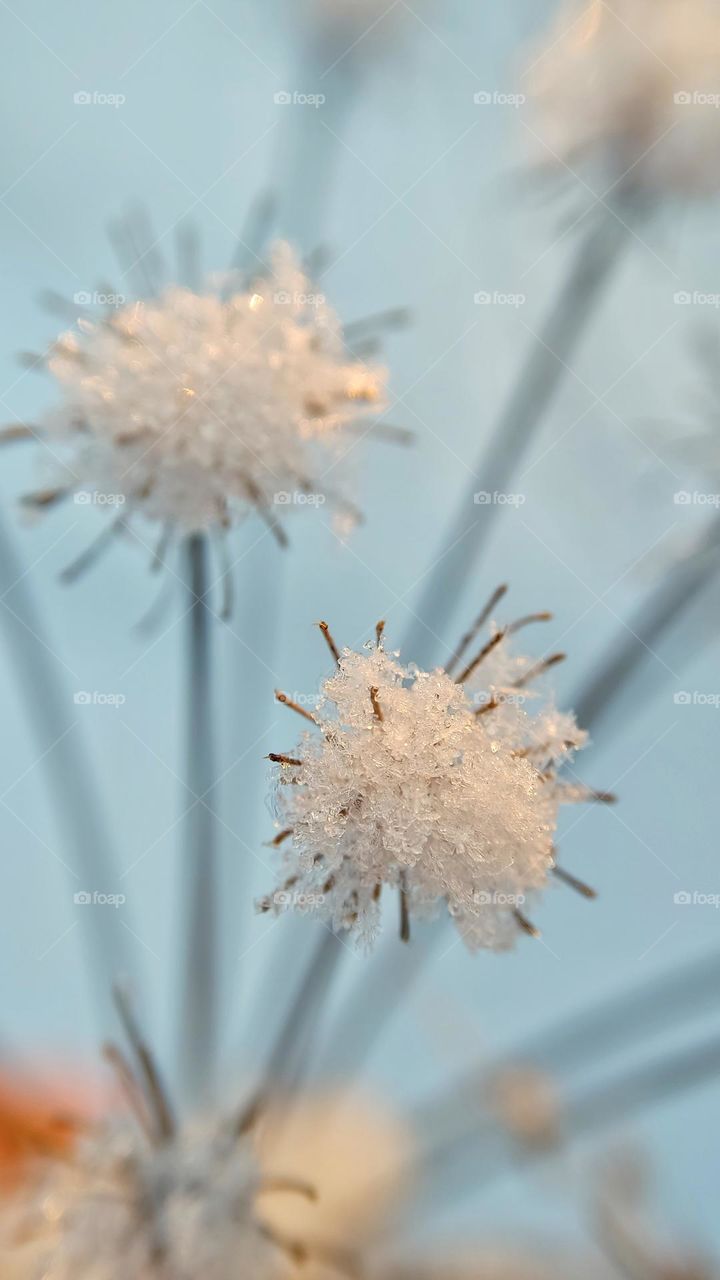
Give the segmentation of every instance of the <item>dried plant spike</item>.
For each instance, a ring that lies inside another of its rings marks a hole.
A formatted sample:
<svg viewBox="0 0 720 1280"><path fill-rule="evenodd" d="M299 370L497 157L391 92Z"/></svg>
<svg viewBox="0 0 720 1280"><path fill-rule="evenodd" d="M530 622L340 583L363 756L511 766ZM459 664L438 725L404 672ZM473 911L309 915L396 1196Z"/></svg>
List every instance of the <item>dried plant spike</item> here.
<svg viewBox="0 0 720 1280"><path fill-rule="evenodd" d="M303 735L296 754L277 758L273 797L277 824L283 834L277 889L260 900L259 909L313 914L335 931L351 933L360 946L369 947L381 926L382 889L399 893L400 933L406 941L415 923L447 911L469 950L511 948L519 937L515 905L533 902L549 884L555 863L554 839L561 805L579 799L578 786L562 776L563 767L587 741L572 715L557 711L549 694L529 698L515 689L539 664L512 652L513 637L499 631L488 645L481 665L482 695L471 681L460 683L440 668L429 673L405 664L382 645L365 644L359 653L345 648L321 688L315 717L321 733ZM302 759L302 771L287 778L283 766Z"/></svg>
<svg viewBox="0 0 720 1280"><path fill-rule="evenodd" d="M276 690L275 697L277 702L284 705L312 723L317 724L315 717L309 712L295 701L291 699L283 692Z"/></svg>
<svg viewBox="0 0 720 1280"><path fill-rule="evenodd" d="M488 600L470 628L461 639L458 647L445 667L446 671L450 674L462 657L481 629L490 618L497 605L507 592L508 584L502 584L497 587Z"/></svg>
<svg viewBox="0 0 720 1280"><path fill-rule="evenodd" d="M502 641L505 638L506 632L502 630L496 633L485 645L471 662L467 666L456 679L456 683L460 684L464 684L476 670Z"/></svg>
<svg viewBox="0 0 720 1280"><path fill-rule="evenodd" d="M558 652L553 654L539 662L528 671L520 678L514 682L515 689L522 689L556 665L566 660L567 654Z"/></svg>
<svg viewBox="0 0 720 1280"><path fill-rule="evenodd" d="M280 764L284 766L288 766L299 767L303 765L303 761L285 754L277 753L269 753L267 759L274 763Z"/></svg>
<svg viewBox="0 0 720 1280"><path fill-rule="evenodd" d="M553 874L560 880L579 894L589 900L595 900L598 896L596 890L586 883L560 867L556 864L553 869Z"/></svg>
<svg viewBox="0 0 720 1280"><path fill-rule="evenodd" d="M70 493L70 489L63 487L57 488L48 488L30 493L22 496L21 500L22 504L30 508L41 509L51 507L66 499Z"/></svg>
<svg viewBox="0 0 720 1280"><path fill-rule="evenodd" d="M517 908L513 908L513 914L519 927L525 934L535 939L540 939L541 935L540 930Z"/></svg>
<svg viewBox="0 0 720 1280"><path fill-rule="evenodd" d="M141 1035L126 991L121 984L115 984L113 991L113 999L121 1021L136 1060L138 1069L146 1092L149 1105L155 1121L159 1140L163 1142L170 1142L175 1134L175 1122L167 1095L155 1064L153 1056Z"/></svg>
<svg viewBox="0 0 720 1280"><path fill-rule="evenodd" d="M138 1121L143 1133L150 1142L155 1142L155 1137L153 1120L148 1111L147 1102L142 1089L125 1056L119 1047L113 1043L108 1042L103 1047L102 1052L105 1059L112 1068L118 1080L132 1112Z"/></svg>
<svg viewBox="0 0 720 1280"><path fill-rule="evenodd" d="M381 647L386 624L384 619L377 622L375 630L376 640L376 647Z"/></svg>
<svg viewBox="0 0 720 1280"><path fill-rule="evenodd" d="M405 874L401 872L399 879L400 931L399 932L400 940L404 943L409 943L410 939L410 918L407 885L407 878Z"/></svg>
<svg viewBox="0 0 720 1280"><path fill-rule="evenodd" d="M278 833L270 843L270 847L278 848L287 839L293 834L293 828L288 827Z"/></svg>
<svg viewBox="0 0 720 1280"><path fill-rule="evenodd" d="M19 423L9 425L0 429L0 444L5 444L18 442L36 438L38 434L37 429L29 425Z"/></svg>
<svg viewBox="0 0 720 1280"><path fill-rule="evenodd" d="M327 621L321 621L317 624L323 635L330 651L336 663L339 664L340 660L340 654L330 631Z"/></svg>
<svg viewBox="0 0 720 1280"><path fill-rule="evenodd" d="M317 1188L311 1184L303 1180L287 1176L264 1174L257 1190L257 1194L277 1193L277 1192L297 1194L312 1202L317 1202L319 1198Z"/></svg>
<svg viewBox="0 0 720 1280"><path fill-rule="evenodd" d="M505 629L508 635L516 634L519 631L529 625L537 623L547 622L553 619L552 613L546 611L527 615L507 625Z"/></svg>
<svg viewBox="0 0 720 1280"><path fill-rule="evenodd" d="M480 717L494 710L500 705L496 697L494 696L478 708L474 713L476 717Z"/></svg>

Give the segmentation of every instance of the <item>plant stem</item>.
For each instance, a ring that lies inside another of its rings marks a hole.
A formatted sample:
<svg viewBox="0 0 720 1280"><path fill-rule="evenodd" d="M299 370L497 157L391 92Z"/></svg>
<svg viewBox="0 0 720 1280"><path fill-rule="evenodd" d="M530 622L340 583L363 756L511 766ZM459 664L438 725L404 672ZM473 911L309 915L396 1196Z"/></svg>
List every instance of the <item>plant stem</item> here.
<svg viewBox="0 0 720 1280"><path fill-rule="evenodd" d="M566 280L529 354L519 380L482 453L428 578L403 647L408 658L424 666L433 662L434 633L449 620L477 564L501 507L496 501L478 505L475 494L479 490L490 495L507 492L511 479L568 369L568 361L578 345L607 284L628 236L627 227L609 211L591 227L578 245Z"/></svg>
<svg viewBox="0 0 720 1280"><path fill-rule="evenodd" d="M689 560L673 568L649 594L630 623L624 625L610 643L591 680L572 702L579 723L583 728L595 731L637 670L672 624L720 571L720 518L716 518L710 525L701 545Z"/></svg>
<svg viewBox="0 0 720 1280"><path fill-rule="evenodd" d="M207 797L215 782L215 747L211 671L211 615L205 599L209 586L209 546L204 534L192 534L185 542L186 576L190 598L186 658L186 781L189 809L185 821L184 864L184 921L182 937L185 954L179 1036L181 1084L186 1100L196 1103L212 1091L216 1066L218 981L217 880L217 844L216 821Z"/></svg>
<svg viewBox="0 0 720 1280"><path fill-rule="evenodd" d="M713 951L635 986L629 991L602 999L594 1005L559 1020L494 1060L484 1062L464 1072L436 1096L415 1109L414 1124L432 1148L445 1148L474 1132L479 1145L486 1123L485 1105L490 1084L508 1067L525 1065L551 1077L557 1083L582 1069L607 1060L612 1053L636 1047L670 1025L675 1028L684 1020L690 1021L714 1008L720 976L720 952Z"/></svg>
<svg viewBox="0 0 720 1280"><path fill-rule="evenodd" d="M391 937L381 952L369 962L363 962L363 972L343 1002L340 1010L327 1031L321 1057L321 1069L325 1074L349 1082L361 1070L396 1013L407 1002L434 955L438 944L445 935L438 921L432 925L416 931L411 948L400 947L396 936Z"/></svg>
<svg viewBox="0 0 720 1280"><path fill-rule="evenodd" d="M99 790L79 725L72 713L72 696L65 687L53 646L49 643L23 567L5 530L0 523L0 595L3 634L29 717L54 806L61 835L71 864L73 892L85 891L109 894L119 890L118 862L114 855ZM86 968L101 1026L105 1030L111 1013L111 990L114 979L129 972L119 913L89 904L81 906L79 921L88 951Z"/></svg>

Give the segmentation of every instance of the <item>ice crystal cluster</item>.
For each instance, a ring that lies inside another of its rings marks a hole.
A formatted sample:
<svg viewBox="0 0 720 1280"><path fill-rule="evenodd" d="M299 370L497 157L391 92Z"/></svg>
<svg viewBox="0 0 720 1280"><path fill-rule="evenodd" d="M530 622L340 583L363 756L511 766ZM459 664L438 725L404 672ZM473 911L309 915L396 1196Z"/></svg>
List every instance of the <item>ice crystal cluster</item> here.
<svg viewBox="0 0 720 1280"><path fill-rule="evenodd" d="M564 3L541 47L533 51L526 79L534 110L533 128L542 146L541 161L561 169L590 163L609 184L620 183L653 194L704 194L720 188L720 101L717 69L720 62L720 7L716 0L618 0L610 6L601 0Z"/></svg>
<svg viewBox="0 0 720 1280"><path fill-rule="evenodd" d="M124 1127L85 1138L73 1160L52 1163L33 1191L5 1210L0 1223L9 1273L28 1280L200 1280L276 1280L289 1274L281 1249L263 1233L254 1210L261 1179L246 1142L203 1130L159 1147L149 1148Z"/></svg>
<svg viewBox="0 0 720 1280"><path fill-rule="evenodd" d="M81 318L76 329L61 336L51 352L48 366L64 392L65 405L47 424L48 440L56 454L59 444L69 444L67 459L73 489L107 495L126 517L136 512L185 532L228 526L254 508L277 530L280 517L294 507L333 501L346 514L349 509L324 479L348 444L343 432L362 415L383 409L385 371L353 359L345 347L338 318L305 276L288 245L275 246L269 275L233 292L198 292L171 286L157 297L122 306L98 318Z"/></svg>
<svg viewBox="0 0 720 1280"><path fill-rule="evenodd" d="M553 844L560 802L580 797L581 790L559 781L558 768L586 739L571 717L558 713L550 700L533 715L534 698L522 685L535 668L530 659L513 656L505 636L496 632L490 649L471 680L461 683L440 669L430 673L406 666L379 644L362 652L342 651L335 672L324 682L315 717L318 728L305 733L300 744L277 764L275 803L285 864L277 891L260 904L261 909L313 911L337 929L351 930L366 945L378 931L383 888L400 890L408 917L431 918L445 905L469 949L510 947L518 933L518 909L544 886L555 862Z"/></svg>

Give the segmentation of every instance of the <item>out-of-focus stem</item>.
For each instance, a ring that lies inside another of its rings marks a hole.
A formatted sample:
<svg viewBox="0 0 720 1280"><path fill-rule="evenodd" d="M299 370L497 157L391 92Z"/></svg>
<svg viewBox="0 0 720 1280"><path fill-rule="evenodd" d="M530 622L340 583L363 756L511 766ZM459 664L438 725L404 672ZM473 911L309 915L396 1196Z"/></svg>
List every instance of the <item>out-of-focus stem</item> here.
<svg viewBox="0 0 720 1280"><path fill-rule="evenodd" d="M209 588L209 547L205 535L193 534L185 542L186 578L190 597L186 660L186 776L188 812L185 819L184 862L183 873L184 915L181 934L184 951L179 1037L179 1068L182 1088L187 1100L196 1103L212 1090L216 1063L218 982L217 877L217 841L216 822L208 796L215 782L215 747L211 668L211 616L205 597Z"/></svg>
<svg viewBox="0 0 720 1280"><path fill-rule="evenodd" d="M674 567L648 595L631 621L622 626L595 668L593 677L572 702L579 724L594 732L618 699L637 670L648 657L664 634L720 571L720 518L712 522L700 546L689 559Z"/></svg>
<svg viewBox="0 0 720 1280"><path fill-rule="evenodd" d="M401 947L396 936L391 937L383 949L369 964L363 961L363 973L343 1003L342 1008L327 1030L319 1069L326 1075L346 1081L357 1077L395 1014L407 1001L411 993L424 974L444 933L438 921L433 926L415 931L411 947Z"/></svg>
<svg viewBox="0 0 720 1280"><path fill-rule="evenodd" d="M417 1131L423 1133L433 1147L446 1147L473 1132L480 1141L480 1132L487 1120L487 1113L483 1109L490 1083L503 1069L521 1064L549 1074L558 1081L586 1066L592 1066L619 1050L625 1052L670 1025L676 1027L682 1019L692 1020L715 1006L720 975L720 952L713 951L618 995L605 998L593 1006L563 1019L491 1062L484 1062L465 1072L436 1097L417 1108L415 1118Z"/></svg>
<svg viewBox="0 0 720 1280"><path fill-rule="evenodd" d="M39 764L46 776L69 866L78 873L71 890L109 894L119 890L118 863L114 855L99 790L76 718L71 714L73 703L59 670L60 663L46 637L44 627L28 583L28 577L4 528L0 525L0 624L40 753ZM102 1028L107 1026L111 1012L111 986L120 973L130 974L119 913L85 905L80 912L79 922L88 951L87 971Z"/></svg>
<svg viewBox="0 0 720 1280"><path fill-rule="evenodd" d="M292 74L294 91L324 95L326 100L319 108L306 107L286 112L278 141L276 167L278 194L278 231L306 253L316 249L321 242L332 195L337 170L343 151L342 140L362 82L362 71L351 56L329 70L330 58L326 62L321 48L314 44L305 48Z"/></svg>
<svg viewBox="0 0 720 1280"><path fill-rule="evenodd" d="M501 505L493 501L479 506L474 497L478 491L493 494L506 492L516 470L568 370L568 362L579 343L629 236L625 223L609 211L594 223L579 243L564 284L530 352L511 397L485 446L427 579L408 634L402 647L408 659L427 667L439 656L432 653L434 636L452 615L485 547Z"/></svg>

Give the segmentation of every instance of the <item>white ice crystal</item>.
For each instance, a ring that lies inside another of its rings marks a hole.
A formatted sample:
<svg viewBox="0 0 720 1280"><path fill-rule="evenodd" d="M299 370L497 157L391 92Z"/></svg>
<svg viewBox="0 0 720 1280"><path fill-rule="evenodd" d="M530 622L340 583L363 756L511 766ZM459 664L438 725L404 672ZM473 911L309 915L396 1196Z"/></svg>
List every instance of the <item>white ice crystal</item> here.
<svg viewBox="0 0 720 1280"><path fill-rule="evenodd" d="M5 1210L0 1220L0 1254L23 1280L201 1280L280 1280L288 1275L287 1261L281 1248L263 1231L256 1214L256 1200L262 1181L247 1140L202 1129L158 1147L150 1147L124 1127L85 1138L72 1160L53 1162L34 1188Z"/></svg>
<svg viewBox="0 0 720 1280"><path fill-rule="evenodd" d="M70 488L120 509L125 518L138 513L185 533L226 526L255 510L278 532L281 517L294 508L333 502L345 517L353 510L335 491L336 464L348 447L347 430L361 416L384 408L385 370L354 359L345 347L338 318L305 276L289 247L281 244L274 248L270 275L228 293L170 287L156 297L124 305L97 318L80 318L77 329L62 335L50 354L49 369L63 388L65 404L46 424L46 436L55 456L65 444Z"/></svg>
<svg viewBox="0 0 720 1280"><path fill-rule="evenodd" d="M567 0L529 61L526 82L534 112L532 128L539 142L541 163L562 169L590 163L608 185L618 183L653 194L705 194L720 189L720 7L716 0L617 0L610 6L602 0Z"/></svg>
<svg viewBox="0 0 720 1280"><path fill-rule="evenodd" d="M277 891L259 904L261 910L311 910L337 929L348 929L368 943L379 929L382 889L401 890L409 917L432 917L445 905L469 949L509 947L516 938L523 905L545 886L554 865L554 835L566 784L558 780L558 767L586 740L571 716L560 715L550 701L531 714L535 701L529 689L536 665L511 653L506 634L497 632L473 674L461 682L440 669L430 673L404 666L378 643L362 652L342 651L335 672L324 682L315 716L318 728L305 733L298 746L276 760L275 806L284 865ZM587 798L587 789L580 787L572 799Z"/></svg>

